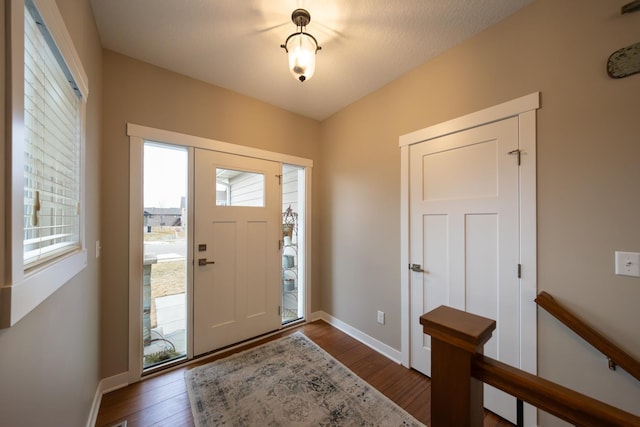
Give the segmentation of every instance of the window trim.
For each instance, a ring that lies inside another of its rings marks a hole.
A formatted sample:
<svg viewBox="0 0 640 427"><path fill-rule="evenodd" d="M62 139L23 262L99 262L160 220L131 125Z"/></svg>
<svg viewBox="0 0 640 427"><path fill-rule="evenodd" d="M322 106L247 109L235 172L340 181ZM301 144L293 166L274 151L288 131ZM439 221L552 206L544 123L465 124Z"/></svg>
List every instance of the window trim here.
<svg viewBox="0 0 640 427"><path fill-rule="evenodd" d="M30 0L38 11L76 83L82 99L80 117L80 213L80 249L56 260L29 271L24 271L23 245L24 227L23 212L24 200L24 153L24 10L25 2L6 2L7 26L7 35L9 42L7 46L8 73L7 96L8 103L7 122L9 147L7 161L8 193L6 197L7 219L10 229L7 234L7 263L6 284L0 290L0 328L6 328L14 325L25 316L87 266L87 252L85 242L85 150L86 128L86 102L88 95L88 79L56 3L49 0Z"/></svg>

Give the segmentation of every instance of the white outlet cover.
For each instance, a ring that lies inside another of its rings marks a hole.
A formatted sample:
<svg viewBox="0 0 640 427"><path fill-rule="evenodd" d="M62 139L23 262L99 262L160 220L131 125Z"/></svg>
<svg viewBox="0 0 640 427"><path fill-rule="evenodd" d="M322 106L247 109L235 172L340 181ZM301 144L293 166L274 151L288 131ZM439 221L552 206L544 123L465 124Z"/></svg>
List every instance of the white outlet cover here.
<svg viewBox="0 0 640 427"><path fill-rule="evenodd" d="M615 274L619 275L636 277L640 277L640 253L625 252L615 251Z"/></svg>

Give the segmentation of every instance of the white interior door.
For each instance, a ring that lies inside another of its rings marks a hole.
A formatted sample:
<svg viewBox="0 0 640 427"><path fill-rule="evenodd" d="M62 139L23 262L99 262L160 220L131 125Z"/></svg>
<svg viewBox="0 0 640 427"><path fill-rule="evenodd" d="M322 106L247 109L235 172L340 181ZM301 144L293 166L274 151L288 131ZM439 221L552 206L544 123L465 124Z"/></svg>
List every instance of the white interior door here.
<svg viewBox="0 0 640 427"><path fill-rule="evenodd" d="M193 319L194 354L199 355L279 328L281 324L280 309L280 251L279 244L281 224L279 179L281 165L276 162L207 150L195 149L194 217L194 252Z"/></svg>
<svg viewBox="0 0 640 427"><path fill-rule="evenodd" d="M497 329L484 348L485 355L520 368L520 280L518 276L520 258L519 249L519 185L518 156L509 154L518 148L518 118L511 118L412 145L409 152L410 230L410 262L421 265L425 272L410 272L411 348L411 366L428 375L431 369L430 338L423 333L418 317L442 304L497 320ZM513 398L485 384L485 407L514 422L516 418L516 402Z"/></svg>

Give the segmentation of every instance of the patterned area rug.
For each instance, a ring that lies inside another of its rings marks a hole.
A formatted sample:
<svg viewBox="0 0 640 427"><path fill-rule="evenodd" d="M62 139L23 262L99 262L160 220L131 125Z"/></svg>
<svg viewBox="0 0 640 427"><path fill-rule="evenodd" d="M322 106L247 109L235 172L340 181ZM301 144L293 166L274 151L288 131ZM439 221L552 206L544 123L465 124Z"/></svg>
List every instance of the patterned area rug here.
<svg viewBox="0 0 640 427"><path fill-rule="evenodd" d="M189 398L196 426L419 426L423 425L377 390L370 386L301 333L291 335L215 362L188 370L185 375Z"/></svg>

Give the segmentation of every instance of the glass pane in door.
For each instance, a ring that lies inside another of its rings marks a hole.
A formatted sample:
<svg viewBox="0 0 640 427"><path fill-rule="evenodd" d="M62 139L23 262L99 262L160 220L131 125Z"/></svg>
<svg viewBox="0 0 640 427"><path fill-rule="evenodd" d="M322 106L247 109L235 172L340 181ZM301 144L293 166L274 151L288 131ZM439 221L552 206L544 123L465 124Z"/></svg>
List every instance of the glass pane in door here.
<svg viewBox="0 0 640 427"><path fill-rule="evenodd" d="M187 352L186 340L187 316L186 296L187 282L187 226L188 152L185 148L148 142L144 146L144 230L143 309L143 368L148 369L185 357Z"/></svg>
<svg viewBox="0 0 640 427"><path fill-rule="evenodd" d="M220 168L216 168L216 206L223 206L265 207L265 179L263 173L257 173Z"/></svg>
<svg viewBox="0 0 640 427"><path fill-rule="evenodd" d="M305 275L304 266L304 243L305 235L304 231L305 201L304 168L296 166L283 164L282 193L283 209L282 220L283 245L282 258L282 324L289 323L304 318L305 285L304 280Z"/></svg>

